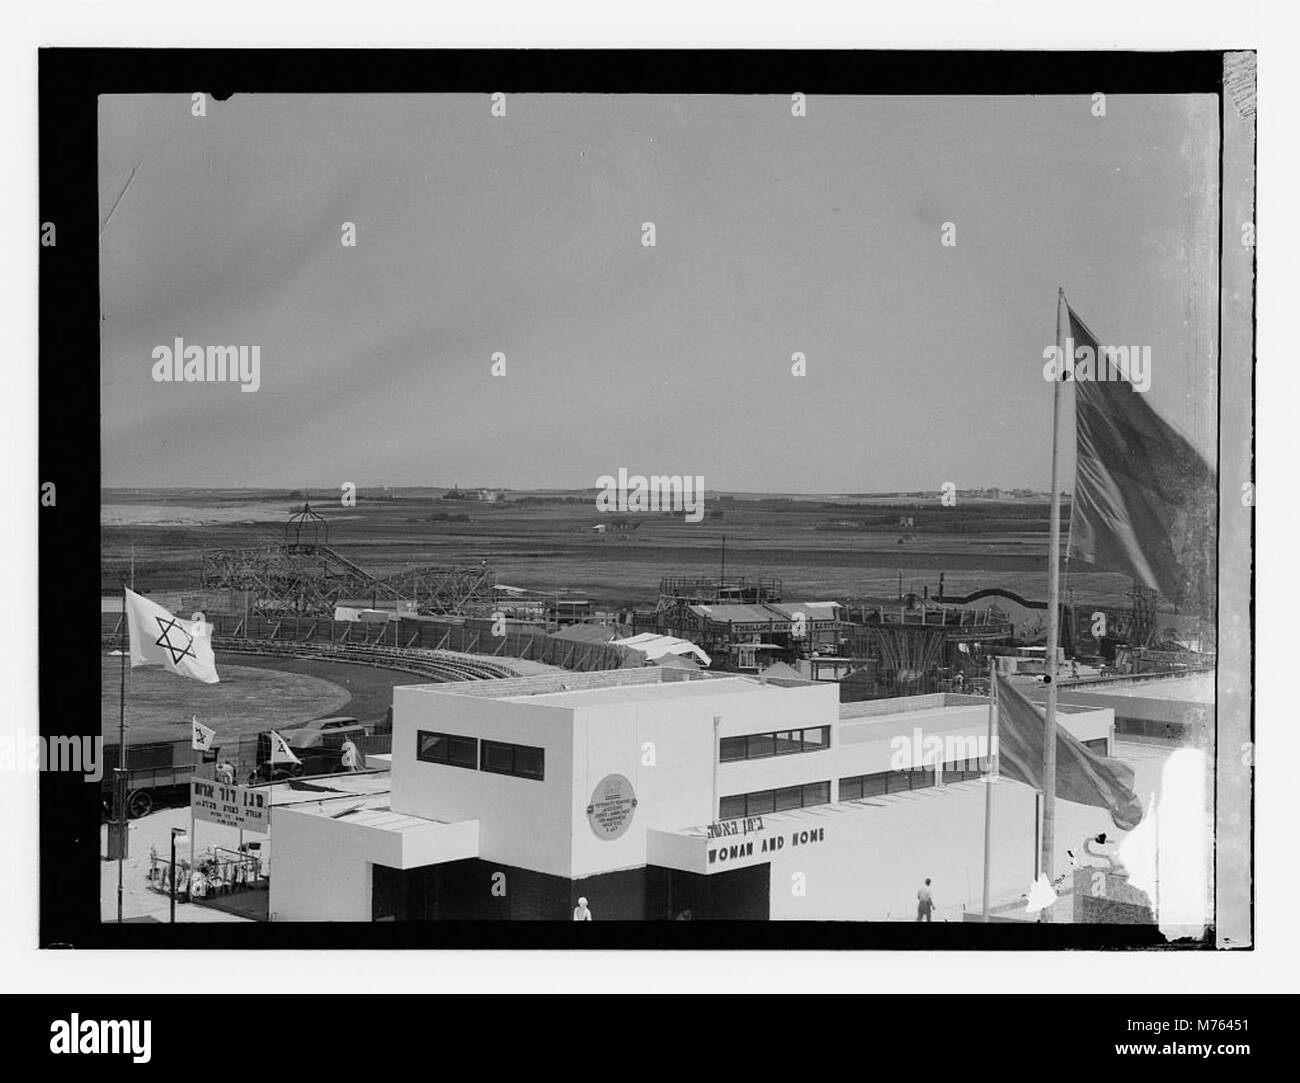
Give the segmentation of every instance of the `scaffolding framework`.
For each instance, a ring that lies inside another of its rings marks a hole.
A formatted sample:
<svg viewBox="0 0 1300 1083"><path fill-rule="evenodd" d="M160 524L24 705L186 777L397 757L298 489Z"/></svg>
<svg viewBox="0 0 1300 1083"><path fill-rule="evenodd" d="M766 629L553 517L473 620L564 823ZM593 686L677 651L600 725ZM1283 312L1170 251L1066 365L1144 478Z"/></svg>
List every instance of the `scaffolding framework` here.
<svg viewBox="0 0 1300 1083"><path fill-rule="evenodd" d="M405 611L425 615L482 615L491 611L495 576L489 566L424 566L381 577L371 574L330 546L293 542L287 545L204 551L201 588L247 592L251 614L261 616L332 616L337 606L357 600L368 600L370 604L397 607L396 603L406 603Z"/></svg>

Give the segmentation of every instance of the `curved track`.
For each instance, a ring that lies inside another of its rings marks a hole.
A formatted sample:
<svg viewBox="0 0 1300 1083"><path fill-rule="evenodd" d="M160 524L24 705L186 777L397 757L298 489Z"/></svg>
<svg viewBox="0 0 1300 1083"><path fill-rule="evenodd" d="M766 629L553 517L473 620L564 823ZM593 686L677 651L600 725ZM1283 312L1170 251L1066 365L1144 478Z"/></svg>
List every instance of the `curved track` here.
<svg viewBox="0 0 1300 1083"><path fill-rule="evenodd" d="M507 665L477 656L442 650L314 643L288 641L246 640L227 637L213 637L214 650L227 653L308 658L345 663L368 665L412 673L436 682L505 678L519 675Z"/></svg>

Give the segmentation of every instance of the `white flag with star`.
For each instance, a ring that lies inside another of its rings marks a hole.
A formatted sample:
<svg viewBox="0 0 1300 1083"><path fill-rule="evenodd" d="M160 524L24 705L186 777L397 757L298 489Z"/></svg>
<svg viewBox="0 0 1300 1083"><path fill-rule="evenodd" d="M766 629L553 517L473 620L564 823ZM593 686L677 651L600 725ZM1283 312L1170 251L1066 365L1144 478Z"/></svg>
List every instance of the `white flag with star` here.
<svg viewBox="0 0 1300 1083"><path fill-rule="evenodd" d="M216 731L206 726L198 721L196 716L192 716L192 746L193 750L208 751L212 749Z"/></svg>
<svg viewBox="0 0 1300 1083"><path fill-rule="evenodd" d="M129 633L131 666L160 665L172 673L210 684L218 683L209 625L200 620L191 621L178 618L159 605L128 589L124 592Z"/></svg>
<svg viewBox="0 0 1300 1083"><path fill-rule="evenodd" d="M286 741L278 732L271 730L270 735L271 748L269 760L270 764L283 763L301 763L300 759L292 750Z"/></svg>

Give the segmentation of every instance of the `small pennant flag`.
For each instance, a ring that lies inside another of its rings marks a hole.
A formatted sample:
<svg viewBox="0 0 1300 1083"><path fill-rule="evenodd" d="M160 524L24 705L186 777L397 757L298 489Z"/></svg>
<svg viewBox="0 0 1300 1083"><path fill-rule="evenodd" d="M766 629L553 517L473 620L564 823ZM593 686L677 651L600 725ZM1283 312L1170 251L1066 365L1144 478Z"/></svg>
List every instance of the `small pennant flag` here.
<svg viewBox="0 0 1300 1083"><path fill-rule="evenodd" d="M210 684L218 683L209 625L200 620L190 621L179 619L162 607L127 588L125 606L129 633L131 666L160 665L172 673Z"/></svg>
<svg viewBox="0 0 1300 1083"><path fill-rule="evenodd" d="M196 750L205 751L211 750L215 734L214 730L198 722L197 717L192 716L192 748Z"/></svg>
<svg viewBox="0 0 1300 1083"><path fill-rule="evenodd" d="M273 764L278 763L301 763L300 759L295 755L283 737L275 731L270 731L271 751L269 762Z"/></svg>

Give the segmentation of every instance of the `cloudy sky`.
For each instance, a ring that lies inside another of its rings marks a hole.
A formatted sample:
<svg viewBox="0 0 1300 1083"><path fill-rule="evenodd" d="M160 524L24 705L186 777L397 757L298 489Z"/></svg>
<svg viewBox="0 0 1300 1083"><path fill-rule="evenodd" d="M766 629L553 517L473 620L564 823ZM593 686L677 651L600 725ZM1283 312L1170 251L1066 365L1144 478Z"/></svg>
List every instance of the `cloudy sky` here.
<svg viewBox="0 0 1300 1083"><path fill-rule="evenodd" d="M500 485L510 487L586 487L614 472L702 474L709 489L828 492L987 486L1047 488L1052 386L1042 379L1042 349L1054 341L1057 285L1102 342L1153 347L1152 403L1213 457L1217 266L1217 102L1212 96L1110 97L1098 118L1088 97L812 98L799 119L785 97L510 95L505 117L492 117L488 95L237 95L194 118L187 95L100 98L102 482L108 486ZM261 387L154 383L152 350L180 336L188 344L261 346ZM357 247L340 244L343 222L356 223ZM790 375L793 352L807 356L807 376ZM940 245L943 222L956 224L956 247ZM642 246L642 222L656 224L656 247ZM490 374L495 351L506 354L506 376Z"/></svg>

